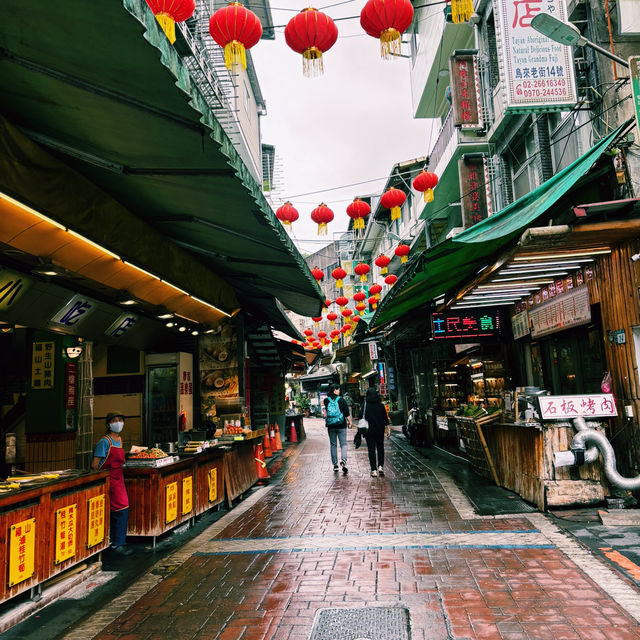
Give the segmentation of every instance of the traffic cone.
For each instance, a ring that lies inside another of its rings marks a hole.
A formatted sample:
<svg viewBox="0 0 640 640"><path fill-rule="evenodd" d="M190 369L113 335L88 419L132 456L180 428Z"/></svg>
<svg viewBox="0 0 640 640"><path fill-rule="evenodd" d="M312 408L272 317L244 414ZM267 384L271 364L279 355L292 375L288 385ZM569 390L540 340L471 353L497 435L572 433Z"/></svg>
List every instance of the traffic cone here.
<svg viewBox="0 0 640 640"><path fill-rule="evenodd" d="M257 475L259 480L271 478L267 470L261 443L254 446L254 457L256 464Z"/></svg>
<svg viewBox="0 0 640 640"><path fill-rule="evenodd" d="M279 431L279 429L278 425L275 425L275 450L278 451L282 451L283 447Z"/></svg>
<svg viewBox="0 0 640 640"><path fill-rule="evenodd" d="M295 424L292 420L289 441L293 443L297 443L298 442L297 433L295 425Z"/></svg>
<svg viewBox="0 0 640 640"><path fill-rule="evenodd" d="M276 444L275 434L275 430L274 425L270 425L268 430L270 445L272 452L274 452L278 451Z"/></svg>
<svg viewBox="0 0 640 640"><path fill-rule="evenodd" d="M263 440L263 445L264 457L266 458L270 458L273 454L271 449L269 436L266 433Z"/></svg>

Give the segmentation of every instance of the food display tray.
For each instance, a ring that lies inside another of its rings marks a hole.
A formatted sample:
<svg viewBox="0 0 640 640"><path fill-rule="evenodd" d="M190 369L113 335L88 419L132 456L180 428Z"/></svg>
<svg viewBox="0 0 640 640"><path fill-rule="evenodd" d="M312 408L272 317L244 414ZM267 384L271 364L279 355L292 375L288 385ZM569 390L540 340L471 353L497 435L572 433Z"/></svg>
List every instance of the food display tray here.
<svg viewBox="0 0 640 640"><path fill-rule="evenodd" d="M143 458L139 459L133 458L128 459L125 464L126 467L142 467L153 468L164 467L180 460L178 456L168 456L164 458L152 459L147 459Z"/></svg>

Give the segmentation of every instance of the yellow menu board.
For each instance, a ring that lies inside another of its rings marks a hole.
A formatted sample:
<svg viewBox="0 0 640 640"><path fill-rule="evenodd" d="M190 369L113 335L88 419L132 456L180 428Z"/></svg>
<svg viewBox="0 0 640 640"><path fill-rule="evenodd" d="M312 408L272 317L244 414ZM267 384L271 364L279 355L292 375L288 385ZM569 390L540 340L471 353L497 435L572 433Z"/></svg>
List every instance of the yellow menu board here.
<svg viewBox="0 0 640 640"><path fill-rule="evenodd" d="M192 511L193 507L193 476L183 477L182 488L182 514L184 515L188 514Z"/></svg>
<svg viewBox="0 0 640 640"><path fill-rule="evenodd" d="M10 533L9 564L9 586L11 587L23 581L32 577L34 573L35 545L35 517L10 526Z"/></svg>
<svg viewBox="0 0 640 640"><path fill-rule="evenodd" d="M101 495L88 500L88 522L87 547L90 548L102 542L105 536L105 496Z"/></svg>
<svg viewBox="0 0 640 640"><path fill-rule="evenodd" d="M166 485L166 515L165 522L169 523L177 519L177 502L178 494L177 481Z"/></svg>
<svg viewBox="0 0 640 640"><path fill-rule="evenodd" d="M55 342L34 342L33 346L31 388L34 389L54 389L54 366Z"/></svg>
<svg viewBox="0 0 640 640"><path fill-rule="evenodd" d="M77 522L76 515L76 503L55 511L56 513L55 559L55 564L59 564L75 555L76 541L76 526Z"/></svg>
<svg viewBox="0 0 640 640"><path fill-rule="evenodd" d="M209 471L208 478L209 501L214 502L217 497L217 468L213 468Z"/></svg>

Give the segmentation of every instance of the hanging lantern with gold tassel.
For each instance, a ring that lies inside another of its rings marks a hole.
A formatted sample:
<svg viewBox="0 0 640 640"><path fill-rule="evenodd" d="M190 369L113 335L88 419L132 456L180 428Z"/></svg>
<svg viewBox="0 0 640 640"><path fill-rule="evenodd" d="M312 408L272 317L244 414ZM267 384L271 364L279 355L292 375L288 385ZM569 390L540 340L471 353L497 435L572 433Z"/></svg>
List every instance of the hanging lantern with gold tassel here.
<svg viewBox="0 0 640 640"><path fill-rule="evenodd" d="M191 17L195 10L195 0L146 0L161 27L171 44L174 44L176 39L175 32L175 22L183 22Z"/></svg>
<svg viewBox="0 0 640 640"><path fill-rule="evenodd" d="M322 75L324 71L322 55L334 45L337 39L338 31L334 21L327 15L311 7L304 9L290 20L286 26L284 32L286 44L293 50L303 55L303 76L308 77Z"/></svg>
<svg viewBox="0 0 640 640"><path fill-rule="evenodd" d="M473 14L473 4L472 0L450 0L451 4L452 19L453 23L457 24L467 22Z"/></svg>
<svg viewBox="0 0 640 640"><path fill-rule="evenodd" d="M258 43L262 35L262 27L257 15L238 2L233 2L228 5L215 11L209 21L209 31L211 36L218 45L224 48L226 68L230 70L240 64L246 70L246 51Z"/></svg>
<svg viewBox="0 0 640 640"><path fill-rule="evenodd" d="M412 23L414 11L410 0L369 0L365 5L360 14L360 23L365 32L369 35L380 40L381 50L381 57L385 59L401 55L401 35Z"/></svg>

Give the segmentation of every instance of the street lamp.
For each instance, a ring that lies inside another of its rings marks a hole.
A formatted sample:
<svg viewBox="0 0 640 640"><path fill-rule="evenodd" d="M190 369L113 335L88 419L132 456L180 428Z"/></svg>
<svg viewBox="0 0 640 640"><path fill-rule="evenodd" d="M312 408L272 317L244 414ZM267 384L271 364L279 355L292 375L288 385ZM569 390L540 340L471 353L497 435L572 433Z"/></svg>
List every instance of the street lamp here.
<svg viewBox="0 0 640 640"><path fill-rule="evenodd" d="M547 13L538 13L531 21L531 26L537 31L554 41L563 45L572 46L587 46L597 51L603 55L613 60L624 67L629 68L628 62L596 44L584 38L577 27L573 24L564 22Z"/></svg>

